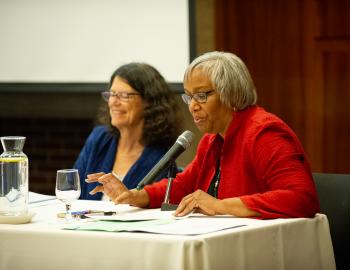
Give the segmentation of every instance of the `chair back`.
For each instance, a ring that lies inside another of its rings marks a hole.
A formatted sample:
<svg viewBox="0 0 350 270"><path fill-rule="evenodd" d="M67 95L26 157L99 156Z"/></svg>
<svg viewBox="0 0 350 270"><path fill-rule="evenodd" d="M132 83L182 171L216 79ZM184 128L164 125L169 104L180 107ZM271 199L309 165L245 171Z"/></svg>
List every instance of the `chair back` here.
<svg viewBox="0 0 350 270"><path fill-rule="evenodd" d="M350 175L340 174L313 173L313 177L315 182L320 202L321 213L324 213L328 217L335 258L338 270L346 269L350 269L350 256L349 252L350 248Z"/></svg>

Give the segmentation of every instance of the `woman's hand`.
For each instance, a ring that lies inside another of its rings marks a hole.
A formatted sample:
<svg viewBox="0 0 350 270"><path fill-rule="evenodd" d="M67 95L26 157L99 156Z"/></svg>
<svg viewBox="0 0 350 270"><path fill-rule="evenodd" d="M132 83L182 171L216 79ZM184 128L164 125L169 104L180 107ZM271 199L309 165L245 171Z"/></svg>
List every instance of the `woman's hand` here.
<svg viewBox="0 0 350 270"><path fill-rule="evenodd" d="M111 173L107 174L101 173L94 173L96 174L91 174L87 176L86 182L90 183L95 182L99 182L103 186L98 186L93 189L90 193L92 195L98 192L102 192L108 196L114 203L119 204L129 204L134 206L143 207L147 207L149 204L149 197L147 192L143 190L137 191L139 190L130 190L116 177Z"/></svg>
<svg viewBox="0 0 350 270"><path fill-rule="evenodd" d="M102 192L107 195L110 199L114 201L114 199L124 192L128 191L128 190L124 184L117 178L111 173L106 174L102 173L97 173L93 174L87 175L87 179L86 182L90 183L94 182L98 182L103 185L102 186L98 186L93 189L90 193L92 195L96 194L98 192Z"/></svg>
<svg viewBox="0 0 350 270"><path fill-rule="evenodd" d="M175 213L175 216L184 216L194 210L198 212L202 213L206 215L222 215L226 214L231 215L238 217L253 217L260 216L260 213L254 211L246 207L242 201L237 197L224 199L220 200L213 197L202 190L198 190L188 195L182 199Z"/></svg>
<svg viewBox="0 0 350 270"><path fill-rule="evenodd" d="M194 210L201 213L208 215L213 215L217 214L216 209L216 207L219 202L220 201L207 193L201 190L196 190L195 192L188 195L183 198L180 203L176 211L175 212L175 216L184 216Z"/></svg>

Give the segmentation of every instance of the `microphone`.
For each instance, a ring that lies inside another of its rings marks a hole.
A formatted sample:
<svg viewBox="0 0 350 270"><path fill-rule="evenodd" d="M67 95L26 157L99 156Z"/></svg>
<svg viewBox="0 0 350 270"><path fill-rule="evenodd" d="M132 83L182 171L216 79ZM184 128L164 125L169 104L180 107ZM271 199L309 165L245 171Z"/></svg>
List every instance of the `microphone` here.
<svg viewBox="0 0 350 270"><path fill-rule="evenodd" d="M188 131L183 132L178 138L175 143L168 151L148 173L140 182L137 186L137 190L141 190L144 186L154 182L156 178L161 172L169 167L171 163L175 161L179 155L183 153L191 144L192 143L194 138L194 134L190 131L186 130Z"/></svg>

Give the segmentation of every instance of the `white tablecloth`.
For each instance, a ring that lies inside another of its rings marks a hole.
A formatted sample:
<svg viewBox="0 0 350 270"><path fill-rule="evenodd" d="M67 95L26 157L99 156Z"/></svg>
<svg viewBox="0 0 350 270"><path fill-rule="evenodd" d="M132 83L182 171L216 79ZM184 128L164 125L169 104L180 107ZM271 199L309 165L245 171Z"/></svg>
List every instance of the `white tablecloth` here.
<svg viewBox="0 0 350 270"><path fill-rule="evenodd" d="M319 214L313 219L280 219L263 221L261 220L247 219L247 226L194 236L157 234L134 232L117 232L77 231L61 230L57 224L56 214L64 208L62 203L52 203L32 208L36 213L32 223L20 225L0 224L0 270L43 269L74 270L119 269L170 269L221 269L254 269L314 270L324 269L329 270L335 269L335 264L328 223L326 216ZM82 209L91 209L92 205L102 204L104 202L79 201L78 205Z"/></svg>

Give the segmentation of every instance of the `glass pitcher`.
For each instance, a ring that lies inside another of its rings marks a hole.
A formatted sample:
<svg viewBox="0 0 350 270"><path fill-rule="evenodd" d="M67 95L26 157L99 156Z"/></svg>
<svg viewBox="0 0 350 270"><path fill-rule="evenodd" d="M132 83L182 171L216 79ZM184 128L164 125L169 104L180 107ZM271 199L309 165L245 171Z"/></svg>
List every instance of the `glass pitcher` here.
<svg viewBox="0 0 350 270"><path fill-rule="evenodd" d="M18 136L9 136L5 137L0 137L2 146L4 151L0 156L0 215L7 216L15 216L26 215L28 212L28 158L22 151L26 138Z"/></svg>

